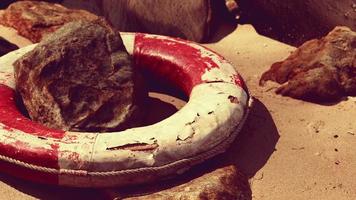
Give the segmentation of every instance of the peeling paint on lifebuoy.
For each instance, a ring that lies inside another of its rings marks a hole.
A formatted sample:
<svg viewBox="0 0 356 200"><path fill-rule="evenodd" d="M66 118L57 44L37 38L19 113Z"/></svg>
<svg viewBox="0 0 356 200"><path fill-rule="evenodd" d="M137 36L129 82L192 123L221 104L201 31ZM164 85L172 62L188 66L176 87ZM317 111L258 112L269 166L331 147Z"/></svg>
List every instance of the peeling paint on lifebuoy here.
<svg viewBox="0 0 356 200"><path fill-rule="evenodd" d="M119 186L149 182L184 171L190 167L220 153L224 152L237 135L246 117L251 100L245 88L243 81L232 65L221 56L210 50L195 43L169 37L145 34L121 33L124 43L129 53L133 56L135 64L165 78L177 86L189 96L189 102L174 115L158 123L149 126L129 129L115 133L100 133L66 132L59 130L49 129L28 119L21 114L15 103L15 88L12 63L21 56L32 49L34 45L23 48L8 54L0 58L0 170L19 177L39 182L78 187L98 187Z"/></svg>

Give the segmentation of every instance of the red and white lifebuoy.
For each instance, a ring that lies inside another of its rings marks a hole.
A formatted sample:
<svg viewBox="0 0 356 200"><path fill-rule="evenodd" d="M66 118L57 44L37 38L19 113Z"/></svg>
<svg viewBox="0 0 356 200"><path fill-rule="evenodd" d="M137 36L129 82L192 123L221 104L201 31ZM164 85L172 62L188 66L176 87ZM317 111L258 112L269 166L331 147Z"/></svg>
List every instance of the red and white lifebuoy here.
<svg viewBox="0 0 356 200"><path fill-rule="evenodd" d="M159 76L163 76L172 82L186 93L189 97L189 102L180 110L170 117L158 123L144 127L128 129L124 131L113 133L101 133L67 132L47 128L30 120L21 114L16 105L15 98L13 71L13 62L27 52L33 49L35 45L29 46L10 53L0 58L0 171L37 182L79 187L98 187L119 186L149 182L185 171L194 165L225 151L229 145L240 131L248 112L251 100L241 78L232 65L219 55L195 43L169 37L145 34L122 33L122 38L127 49L133 56L135 63L146 68Z"/></svg>

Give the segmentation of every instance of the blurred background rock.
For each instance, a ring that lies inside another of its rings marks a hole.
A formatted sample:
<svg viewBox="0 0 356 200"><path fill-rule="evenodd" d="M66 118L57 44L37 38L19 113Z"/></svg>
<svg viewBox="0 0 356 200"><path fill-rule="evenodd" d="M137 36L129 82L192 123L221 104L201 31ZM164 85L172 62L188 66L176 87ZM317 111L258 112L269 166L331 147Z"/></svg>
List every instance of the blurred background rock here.
<svg viewBox="0 0 356 200"><path fill-rule="evenodd" d="M253 24L256 29L259 33L286 43L297 46L310 39L320 37L333 29L336 25L342 25L347 26L353 30L356 30L356 2L353 0L306 0L302 1L298 0L196 0L183 0L179 1L167 0L55 0L49 2L60 3L70 8L77 8L84 9L99 15L104 16L117 28L122 31L127 31L144 32L174 36L199 42L208 42L221 23L239 24ZM5 0L0 2L0 7L3 9L14 1Z"/></svg>

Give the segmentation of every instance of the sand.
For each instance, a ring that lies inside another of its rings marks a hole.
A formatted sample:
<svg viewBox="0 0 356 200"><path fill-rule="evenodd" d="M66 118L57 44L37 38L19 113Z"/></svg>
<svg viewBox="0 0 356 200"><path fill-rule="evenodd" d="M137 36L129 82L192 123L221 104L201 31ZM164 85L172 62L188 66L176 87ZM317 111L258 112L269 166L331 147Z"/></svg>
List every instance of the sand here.
<svg viewBox="0 0 356 200"><path fill-rule="evenodd" d="M220 53L235 64L238 70L245 79L252 94L257 100L256 112L252 112L251 116L247 123L241 136L230 156L242 170L249 174L254 199L272 199L276 200L289 199L356 199L356 159L354 152L356 152L356 108L356 98L350 98L335 105L320 105L301 101L279 96L274 93L275 85L271 84L263 88L258 86L258 81L262 73L267 70L272 63L285 58L294 48L258 35L254 31L251 26L239 26L236 30L217 43L208 46Z"/></svg>
<svg viewBox="0 0 356 200"><path fill-rule="evenodd" d="M324 105L315 104L276 95L274 92L276 85L270 83L263 87L258 86L258 82L262 73L267 70L272 63L286 58L295 48L257 34L251 25L239 25L235 30L229 31L229 26L219 31L214 43L208 44L206 46L221 54L233 63L244 78L251 93L256 99L253 109L241 133L228 151L209 162L210 165L217 165L225 163L234 163L241 170L247 174L250 179L252 198L257 200L314 199L330 200L335 199L356 199L356 155L356 127L355 119L356 113L356 98L350 98L336 104ZM118 193L118 189L108 189L104 190L92 189L74 189L42 185L26 182L0 173L0 199L101 199L108 196L114 197ZM11 36L4 28L0 28L0 35ZM164 101L168 103L175 100L165 96ZM183 103L177 99L178 108ZM154 96L162 98L160 94Z"/></svg>

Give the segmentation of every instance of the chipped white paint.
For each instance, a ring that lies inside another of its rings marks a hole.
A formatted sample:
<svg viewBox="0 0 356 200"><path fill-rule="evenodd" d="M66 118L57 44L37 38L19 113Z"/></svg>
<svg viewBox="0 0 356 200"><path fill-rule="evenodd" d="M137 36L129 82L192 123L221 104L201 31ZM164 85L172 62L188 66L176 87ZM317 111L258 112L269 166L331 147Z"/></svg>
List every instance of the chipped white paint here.
<svg viewBox="0 0 356 200"><path fill-rule="evenodd" d="M200 49L203 55L213 59L220 67L207 70L202 79L209 82L196 85L191 92L189 102L178 112L166 119L158 123L144 127L128 129L124 131L112 133L84 133L66 132L64 137L60 139L48 138L44 140L36 136L24 133L17 130L9 131L0 125L0 143L6 143L20 141L27 143L34 147L41 147L50 149L51 144L58 144L58 165L62 172L58 176L60 185L87 187L99 187L140 183L152 180L156 177L171 175L187 169L192 165L202 161L225 150L230 142L235 138L237 127L241 127L241 121L246 118L246 111L249 106L248 94L242 88L235 85L231 77L236 75L237 73L230 64L219 56L196 44L192 44L195 48ZM12 63L26 52L31 50L36 45L32 45L8 54L0 59L0 80L14 89L14 78L2 74L13 74L13 68ZM135 151L127 149L115 149L119 146L136 145L156 145L153 149L145 151ZM132 54L134 47L134 34L121 34L127 50ZM170 40L174 42L184 43L184 41L171 39L168 37L147 35L152 38ZM92 174L100 173L113 172L120 175L106 176L96 176ZM197 161L188 162L190 159L204 154L208 155ZM219 146L223 146L221 150L210 155L208 153ZM77 175L64 172L67 170L77 170ZM232 103L231 98L237 99Z"/></svg>
<svg viewBox="0 0 356 200"><path fill-rule="evenodd" d="M232 66L228 64L226 65L222 65L224 66L220 68L216 68L206 69L206 70L202 77L202 80L208 82L216 81L220 81L234 84L234 81L233 76L237 74L236 73L234 69L229 66Z"/></svg>

